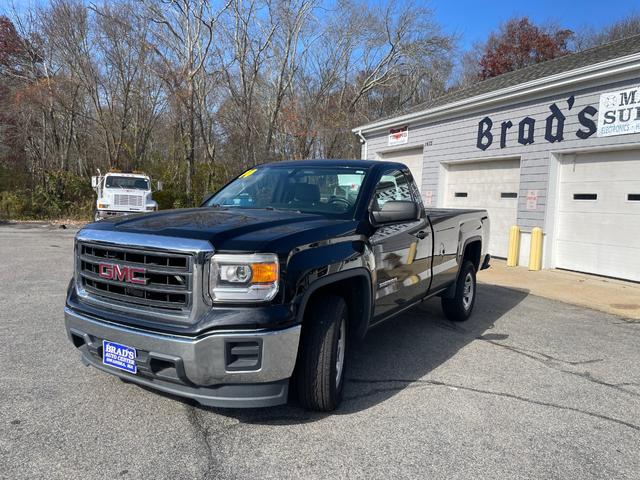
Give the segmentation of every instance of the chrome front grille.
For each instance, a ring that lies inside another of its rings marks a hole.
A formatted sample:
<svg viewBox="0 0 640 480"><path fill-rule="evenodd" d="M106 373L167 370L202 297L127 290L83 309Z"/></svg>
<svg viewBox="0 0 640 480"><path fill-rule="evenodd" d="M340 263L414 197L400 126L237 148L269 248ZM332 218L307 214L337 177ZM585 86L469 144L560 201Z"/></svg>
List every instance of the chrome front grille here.
<svg viewBox="0 0 640 480"><path fill-rule="evenodd" d="M187 314L192 306L193 301L194 269L194 256L186 253L161 252L135 248L123 247L82 242L78 242L77 248L78 260L78 281L89 296L108 303L130 307L140 307L168 313Z"/></svg>
<svg viewBox="0 0 640 480"><path fill-rule="evenodd" d="M139 207L143 207L143 200L142 196L138 195L120 194L114 194L114 206L119 207L130 206Z"/></svg>

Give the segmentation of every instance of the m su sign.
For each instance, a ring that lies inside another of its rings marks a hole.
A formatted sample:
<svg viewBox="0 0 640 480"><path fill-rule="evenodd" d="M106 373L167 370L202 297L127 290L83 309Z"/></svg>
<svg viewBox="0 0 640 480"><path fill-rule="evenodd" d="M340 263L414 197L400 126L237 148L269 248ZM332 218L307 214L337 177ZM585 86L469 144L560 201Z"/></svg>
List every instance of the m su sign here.
<svg viewBox="0 0 640 480"><path fill-rule="evenodd" d="M512 129L517 129L517 142L522 145L532 144L537 140L535 130L537 120L528 116L523 118L516 124L510 119L502 121L498 127L491 118L487 116L478 123L476 147L484 151L492 145L495 137L499 138L500 148L507 148L507 133ZM551 143L560 142L566 138L565 125L568 115L572 114L575 101L574 96L570 96L566 101L549 105L549 114L545 119L544 141ZM598 111L594 106L586 106L577 112L577 119L580 127L570 134L582 139L586 139L593 135L597 130L595 118Z"/></svg>
<svg viewBox="0 0 640 480"><path fill-rule="evenodd" d="M598 136L602 137L627 134L640 133L640 87L620 91L606 93L601 95L599 104L600 112L598 124Z"/></svg>

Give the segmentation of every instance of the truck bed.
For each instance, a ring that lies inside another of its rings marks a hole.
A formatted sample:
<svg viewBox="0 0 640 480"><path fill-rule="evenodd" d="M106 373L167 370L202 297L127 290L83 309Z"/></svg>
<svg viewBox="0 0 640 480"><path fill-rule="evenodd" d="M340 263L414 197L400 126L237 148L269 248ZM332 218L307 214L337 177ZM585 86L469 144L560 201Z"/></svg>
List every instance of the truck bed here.
<svg viewBox="0 0 640 480"><path fill-rule="evenodd" d="M486 212L485 210L477 209L463 209L441 208L432 208L424 210L430 219L444 220L463 214L471 213Z"/></svg>

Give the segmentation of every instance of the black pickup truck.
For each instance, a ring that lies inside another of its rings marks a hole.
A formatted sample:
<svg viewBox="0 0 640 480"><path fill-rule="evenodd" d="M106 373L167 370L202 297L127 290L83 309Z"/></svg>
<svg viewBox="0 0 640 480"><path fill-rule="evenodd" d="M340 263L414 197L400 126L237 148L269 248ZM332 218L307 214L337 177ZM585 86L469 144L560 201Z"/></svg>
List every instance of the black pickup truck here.
<svg viewBox="0 0 640 480"><path fill-rule="evenodd" d="M129 381L219 407L261 407L286 403L290 384L305 408L329 412L339 404L344 386L350 342L362 339L371 327L431 297L439 295L445 315L452 321L464 321L472 312L476 291L476 271L488 267L489 218L484 210L425 209L408 168L404 164L378 161L308 160L268 164L249 169L204 201L200 208L166 211L111 219L88 225L77 233L75 247L75 274L69 286L65 309L65 326L84 363Z"/></svg>

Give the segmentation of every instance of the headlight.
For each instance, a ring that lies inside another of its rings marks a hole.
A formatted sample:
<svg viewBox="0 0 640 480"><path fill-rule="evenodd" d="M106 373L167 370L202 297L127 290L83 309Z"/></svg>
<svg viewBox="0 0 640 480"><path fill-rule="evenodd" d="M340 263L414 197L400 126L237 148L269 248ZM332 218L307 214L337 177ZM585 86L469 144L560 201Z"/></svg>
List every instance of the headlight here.
<svg viewBox="0 0 640 480"><path fill-rule="evenodd" d="M99 203L98 206L98 208L105 209L109 207L109 204Z"/></svg>
<svg viewBox="0 0 640 480"><path fill-rule="evenodd" d="M214 301L221 302L252 302L267 301L273 299L278 289L279 268L278 257L274 254L252 254L248 255L228 254L216 254L211 258L210 269L210 293Z"/></svg>

